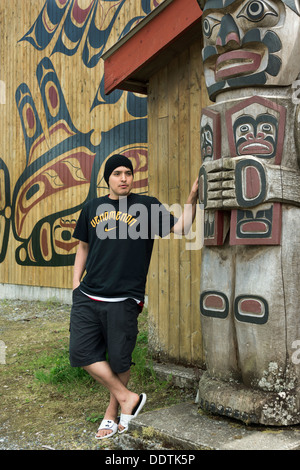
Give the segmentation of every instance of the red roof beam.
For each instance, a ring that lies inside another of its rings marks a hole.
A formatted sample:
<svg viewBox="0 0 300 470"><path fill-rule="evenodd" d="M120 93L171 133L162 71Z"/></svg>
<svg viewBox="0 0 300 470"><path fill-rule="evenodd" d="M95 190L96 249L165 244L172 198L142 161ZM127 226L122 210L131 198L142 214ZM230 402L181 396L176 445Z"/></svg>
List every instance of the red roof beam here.
<svg viewBox="0 0 300 470"><path fill-rule="evenodd" d="M200 22L202 12L196 0L165 0L162 4L157 7L148 15L132 30L102 56L104 60L104 83L105 93L108 94L117 89L128 89L126 83L132 81L132 87L141 92L145 91L146 85L138 82L135 77L141 69L153 61L160 53L186 33L198 23Z"/></svg>

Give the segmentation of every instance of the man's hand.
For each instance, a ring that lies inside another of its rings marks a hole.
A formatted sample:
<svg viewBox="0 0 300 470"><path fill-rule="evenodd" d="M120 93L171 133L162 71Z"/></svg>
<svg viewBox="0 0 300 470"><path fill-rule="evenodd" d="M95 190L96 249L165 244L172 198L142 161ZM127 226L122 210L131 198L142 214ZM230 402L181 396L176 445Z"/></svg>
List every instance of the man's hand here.
<svg viewBox="0 0 300 470"><path fill-rule="evenodd" d="M80 240L78 247L77 253L76 254L74 266L73 271L73 290L74 290L80 285L80 281L86 266L86 262L89 250L89 244L85 242L81 241Z"/></svg>
<svg viewBox="0 0 300 470"><path fill-rule="evenodd" d="M186 235L189 231L191 227L195 217L196 211L196 206L198 199L198 176L193 184L185 205L184 210L181 216L173 227L172 226L171 232L180 235L184 234Z"/></svg>

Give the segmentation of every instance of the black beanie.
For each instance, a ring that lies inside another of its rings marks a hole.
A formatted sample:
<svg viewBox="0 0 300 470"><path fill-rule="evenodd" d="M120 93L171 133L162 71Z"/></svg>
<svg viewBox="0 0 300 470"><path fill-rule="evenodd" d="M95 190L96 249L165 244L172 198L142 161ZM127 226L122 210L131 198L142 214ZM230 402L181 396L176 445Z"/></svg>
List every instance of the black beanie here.
<svg viewBox="0 0 300 470"><path fill-rule="evenodd" d="M107 184L108 185L109 185L108 181L111 174L117 167L122 166L129 168L132 172L133 175L133 168L132 163L130 159L123 155L115 154L108 159L105 165L104 174L104 178Z"/></svg>

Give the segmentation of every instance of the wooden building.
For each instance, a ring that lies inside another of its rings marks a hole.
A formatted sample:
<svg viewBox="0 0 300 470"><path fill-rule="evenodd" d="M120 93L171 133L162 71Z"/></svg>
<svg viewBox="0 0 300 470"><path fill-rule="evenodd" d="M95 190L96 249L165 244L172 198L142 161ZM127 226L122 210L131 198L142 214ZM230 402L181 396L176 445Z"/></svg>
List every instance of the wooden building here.
<svg viewBox="0 0 300 470"><path fill-rule="evenodd" d="M208 103L201 67L201 11L196 0L10 0L0 0L0 45L1 63L0 74L1 142L0 165L0 292L5 295L28 298L28 291L33 298L47 298L65 291L70 294L72 282L72 270L77 243L71 236L81 208L88 199L107 192L103 178L103 164L112 153L124 153L132 159L135 170L135 192L154 194L165 204L183 206L200 167L199 129L201 108ZM200 329L199 290L201 249L186 249L186 243L194 240L174 239L156 241L148 279L150 326L150 342L154 355L165 360L201 366L203 361Z"/></svg>
<svg viewBox="0 0 300 470"><path fill-rule="evenodd" d="M147 99L144 95L118 90L108 96L104 92L102 53L129 31L161 2L153 0L0 0L0 51L1 56L0 83L1 130L0 177L0 279L1 295L41 298L59 296L63 290L69 294L72 284L72 272L77 243L72 237L74 226L83 204L89 199L108 191L102 176L104 162L111 154L122 152L132 159L136 173L135 191L148 192Z"/></svg>
<svg viewBox="0 0 300 470"><path fill-rule="evenodd" d="M201 28L200 19L202 13L196 0L165 0L132 30L128 35L118 42L104 54L105 68L105 92L109 93L117 88L145 93L148 97L148 145L149 193L154 194L163 202L169 205L178 204L183 208L191 187L198 175L201 164L200 139L199 133L201 109L209 104L202 70L201 51ZM196 243L193 249L187 248L187 239L174 239L156 242L148 280L150 335L150 343L155 356L170 361L201 366L203 362L199 306L200 286L201 251ZM196 236L201 228L195 224L193 230Z"/></svg>

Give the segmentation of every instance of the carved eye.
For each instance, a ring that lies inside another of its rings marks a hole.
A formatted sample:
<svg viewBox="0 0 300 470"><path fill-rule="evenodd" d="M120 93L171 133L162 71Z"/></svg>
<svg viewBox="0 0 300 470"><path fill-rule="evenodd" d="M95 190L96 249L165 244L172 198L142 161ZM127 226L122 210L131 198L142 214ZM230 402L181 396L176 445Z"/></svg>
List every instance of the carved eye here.
<svg viewBox="0 0 300 470"><path fill-rule="evenodd" d="M256 21L261 20L264 16L265 12L264 5L259 1L253 1L248 4L247 9L248 16L254 21Z"/></svg>
<svg viewBox="0 0 300 470"><path fill-rule="evenodd" d="M258 22L264 19L267 15L278 16L278 14L269 4L259 0L254 0L250 1L245 5L237 16L238 17L242 17L247 19L250 21L254 22Z"/></svg>
<svg viewBox="0 0 300 470"><path fill-rule="evenodd" d="M272 126L269 124L263 124L262 127L262 131L266 133L268 133L272 131Z"/></svg>
<svg viewBox="0 0 300 470"><path fill-rule="evenodd" d="M244 134L245 133L249 132L251 130L251 126L248 124L243 124L245 125L241 125L240 128L240 132Z"/></svg>
<svg viewBox="0 0 300 470"><path fill-rule="evenodd" d="M211 30L209 21L206 18L203 23L203 31L206 37L210 37L211 33Z"/></svg>
<svg viewBox="0 0 300 470"><path fill-rule="evenodd" d="M222 22L218 19L210 16L210 17L205 18L203 22L203 31L204 35L208 38L210 38L212 34L214 28Z"/></svg>

